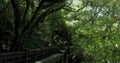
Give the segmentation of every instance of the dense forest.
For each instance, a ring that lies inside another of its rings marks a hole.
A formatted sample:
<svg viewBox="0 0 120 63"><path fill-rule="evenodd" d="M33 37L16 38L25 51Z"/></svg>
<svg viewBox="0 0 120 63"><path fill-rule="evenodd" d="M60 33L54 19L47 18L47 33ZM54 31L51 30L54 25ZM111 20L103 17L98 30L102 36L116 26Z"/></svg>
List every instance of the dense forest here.
<svg viewBox="0 0 120 63"><path fill-rule="evenodd" d="M70 46L71 50L70 53L71 59L77 63L119 63L120 61L120 16L120 0L0 0L0 52L10 52L26 50L37 49L42 49L42 48L54 46L55 47L59 45L60 46Z"/></svg>

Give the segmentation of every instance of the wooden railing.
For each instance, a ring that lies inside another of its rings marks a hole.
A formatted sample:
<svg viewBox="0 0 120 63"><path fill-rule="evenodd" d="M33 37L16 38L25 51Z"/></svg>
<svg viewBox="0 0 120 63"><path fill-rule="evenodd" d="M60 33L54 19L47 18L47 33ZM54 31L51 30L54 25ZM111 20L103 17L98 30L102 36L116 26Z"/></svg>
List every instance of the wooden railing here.
<svg viewBox="0 0 120 63"><path fill-rule="evenodd" d="M23 63L21 62L26 63L35 63L35 62L43 59L51 56L62 52L59 51L64 48L58 47L56 48L52 47L50 48L46 48L39 50L35 50L25 51L15 52L1 53L0 54L0 63ZM59 59L60 60L62 60L61 56ZM57 61L56 63L58 63ZM64 55L64 54L63 53L63 55Z"/></svg>

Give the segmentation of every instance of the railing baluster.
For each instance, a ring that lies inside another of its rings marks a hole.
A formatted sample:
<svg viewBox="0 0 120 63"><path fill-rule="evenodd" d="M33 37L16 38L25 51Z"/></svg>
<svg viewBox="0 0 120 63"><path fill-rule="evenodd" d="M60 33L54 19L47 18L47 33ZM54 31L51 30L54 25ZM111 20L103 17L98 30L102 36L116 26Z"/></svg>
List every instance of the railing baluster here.
<svg viewBox="0 0 120 63"><path fill-rule="evenodd" d="M2 63L2 58L0 53L0 63Z"/></svg>

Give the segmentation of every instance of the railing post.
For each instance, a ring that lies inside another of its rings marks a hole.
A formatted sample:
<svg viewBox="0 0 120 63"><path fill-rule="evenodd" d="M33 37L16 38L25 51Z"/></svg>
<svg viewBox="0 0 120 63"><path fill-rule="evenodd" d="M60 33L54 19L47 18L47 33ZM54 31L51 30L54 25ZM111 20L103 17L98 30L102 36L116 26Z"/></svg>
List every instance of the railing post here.
<svg viewBox="0 0 120 63"><path fill-rule="evenodd" d="M69 59L70 49L68 45L65 49L65 53L64 51L63 56L62 63L69 63Z"/></svg>
<svg viewBox="0 0 120 63"><path fill-rule="evenodd" d="M2 63L1 54L0 52L0 63Z"/></svg>
<svg viewBox="0 0 120 63"><path fill-rule="evenodd" d="M29 56L28 58L29 54L29 51L27 49L26 54L26 59L25 57L26 61L24 62L29 63Z"/></svg>

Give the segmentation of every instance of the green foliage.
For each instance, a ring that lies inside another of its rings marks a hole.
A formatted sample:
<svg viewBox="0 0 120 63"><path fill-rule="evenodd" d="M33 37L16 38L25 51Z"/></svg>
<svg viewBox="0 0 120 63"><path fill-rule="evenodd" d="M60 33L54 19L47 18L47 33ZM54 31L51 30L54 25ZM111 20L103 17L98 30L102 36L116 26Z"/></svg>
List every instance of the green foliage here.
<svg viewBox="0 0 120 63"><path fill-rule="evenodd" d="M120 5L118 0L89 0L91 1L86 0L82 0L80 1L83 2L83 5L85 7L78 12L76 12L68 13L68 17L67 17L69 22L71 22L67 24L70 26L69 24L71 23L74 24L70 27L73 33L73 38L72 40L73 44L72 49L73 47L73 52L72 54L74 55L79 54L82 50L84 54L84 56L91 56L88 58L95 58L91 60L95 62L96 63L119 63L120 61L120 43L120 23L119 19L120 13L119 11L120 7L119 7ZM84 61L85 62L88 60Z"/></svg>

